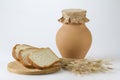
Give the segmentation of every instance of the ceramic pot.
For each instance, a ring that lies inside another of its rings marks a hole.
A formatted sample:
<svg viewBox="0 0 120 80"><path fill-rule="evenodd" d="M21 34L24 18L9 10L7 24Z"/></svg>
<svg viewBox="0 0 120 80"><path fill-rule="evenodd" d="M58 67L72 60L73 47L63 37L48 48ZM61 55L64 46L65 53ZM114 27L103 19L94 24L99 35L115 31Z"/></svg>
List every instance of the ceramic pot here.
<svg viewBox="0 0 120 80"><path fill-rule="evenodd" d="M67 10L63 10L63 17L58 20L63 23L62 27L59 29L56 35L56 44L60 53L61 53L62 57L67 58L78 58L82 59L85 58L86 55L91 45L92 39L91 33L87 27L86 28L85 22L88 22L88 19L85 17L86 13L85 15L86 11L85 10L73 9L65 9ZM66 16L64 15L67 15L67 19L66 21ZM80 16L80 19L77 18L79 18ZM75 20L76 17L77 19ZM68 18L69 16L69 20Z"/></svg>

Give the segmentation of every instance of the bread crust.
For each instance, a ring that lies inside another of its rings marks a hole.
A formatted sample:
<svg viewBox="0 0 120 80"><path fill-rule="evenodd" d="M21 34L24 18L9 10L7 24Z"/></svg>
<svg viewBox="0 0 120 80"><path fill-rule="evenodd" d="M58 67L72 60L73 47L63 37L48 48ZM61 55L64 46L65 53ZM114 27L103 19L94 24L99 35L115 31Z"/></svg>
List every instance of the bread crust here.
<svg viewBox="0 0 120 80"><path fill-rule="evenodd" d="M32 48L32 47L35 48L37 48L26 44L17 44L13 47L12 51L12 55L15 60L20 61L19 57L16 56L16 52L15 51L17 46L22 46L20 45L29 46Z"/></svg>
<svg viewBox="0 0 120 80"><path fill-rule="evenodd" d="M30 53L27 57L28 62L32 64L35 68L39 69L43 69L41 70L46 69L47 69L51 67L57 63L60 63L60 59L53 63L47 66L42 67L37 65L38 64L34 63L30 58L29 59ZM53 54L57 57L50 48L47 48L51 51L52 51ZM56 64L56 66L57 66L57 65Z"/></svg>
<svg viewBox="0 0 120 80"><path fill-rule="evenodd" d="M19 61L19 60L16 56L16 52L15 51L17 46L21 45L20 44L16 44L13 48L12 51L12 55L15 60Z"/></svg>
<svg viewBox="0 0 120 80"><path fill-rule="evenodd" d="M24 50L20 50L20 52L18 56L19 56L20 63L24 65L25 67L29 68L33 68L33 66L31 65L26 64L23 60L22 55L21 57L21 52L25 51ZM29 49L29 48L28 47L28 49Z"/></svg>
<svg viewBox="0 0 120 80"><path fill-rule="evenodd" d="M31 65L26 64L23 59L22 57L22 53L23 51L32 49L41 50L43 48L36 48L32 47L34 48L28 48L24 50L20 50L20 51L18 56L20 61L25 67L30 68L34 68L32 64L30 62Z"/></svg>

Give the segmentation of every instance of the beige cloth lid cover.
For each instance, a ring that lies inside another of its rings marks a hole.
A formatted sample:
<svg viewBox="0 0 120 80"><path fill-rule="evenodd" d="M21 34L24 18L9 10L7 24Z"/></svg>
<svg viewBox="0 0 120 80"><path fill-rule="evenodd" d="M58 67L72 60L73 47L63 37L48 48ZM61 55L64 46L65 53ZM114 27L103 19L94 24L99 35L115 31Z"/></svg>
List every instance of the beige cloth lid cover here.
<svg viewBox="0 0 120 80"><path fill-rule="evenodd" d="M86 18L86 10L78 9L66 9L62 10L62 17L57 21L59 21L66 24L82 24L89 21L90 20Z"/></svg>

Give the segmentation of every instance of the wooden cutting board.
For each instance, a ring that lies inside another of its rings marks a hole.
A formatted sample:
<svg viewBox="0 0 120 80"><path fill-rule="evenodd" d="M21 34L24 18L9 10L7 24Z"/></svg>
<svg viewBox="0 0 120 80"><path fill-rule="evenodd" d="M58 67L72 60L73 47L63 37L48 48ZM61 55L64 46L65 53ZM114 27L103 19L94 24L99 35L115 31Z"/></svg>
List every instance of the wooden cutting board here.
<svg viewBox="0 0 120 80"><path fill-rule="evenodd" d="M56 72L60 70L60 66L54 66L48 69L41 70L39 69L32 69L24 67L22 64L16 61L11 62L9 63L7 69L8 67L8 71L19 74L32 75L45 74L47 74Z"/></svg>

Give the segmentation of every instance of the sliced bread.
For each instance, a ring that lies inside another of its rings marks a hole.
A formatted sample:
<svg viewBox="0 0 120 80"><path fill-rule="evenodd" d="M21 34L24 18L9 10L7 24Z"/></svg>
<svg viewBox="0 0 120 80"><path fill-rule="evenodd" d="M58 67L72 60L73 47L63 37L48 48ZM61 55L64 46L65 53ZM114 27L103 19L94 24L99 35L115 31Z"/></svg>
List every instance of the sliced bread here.
<svg viewBox="0 0 120 80"><path fill-rule="evenodd" d="M38 51L42 49L43 48L28 48L24 50L21 50L19 54L20 55L18 55L21 63L26 67L33 68L32 64L28 62L27 57L30 53L35 53L33 52Z"/></svg>
<svg viewBox="0 0 120 80"><path fill-rule="evenodd" d="M44 69L48 68L52 66L56 63L60 61L60 59L54 54L50 48L45 48L40 50L33 52L35 53L30 53L28 56L28 60L35 68Z"/></svg>
<svg viewBox="0 0 120 80"><path fill-rule="evenodd" d="M16 44L13 48L12 52L12 56L18 61L19 61L19 57L18 57L20 50L23 50L29 48L34 48L32 46L24 44Z"/></svg>

